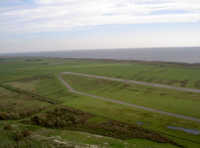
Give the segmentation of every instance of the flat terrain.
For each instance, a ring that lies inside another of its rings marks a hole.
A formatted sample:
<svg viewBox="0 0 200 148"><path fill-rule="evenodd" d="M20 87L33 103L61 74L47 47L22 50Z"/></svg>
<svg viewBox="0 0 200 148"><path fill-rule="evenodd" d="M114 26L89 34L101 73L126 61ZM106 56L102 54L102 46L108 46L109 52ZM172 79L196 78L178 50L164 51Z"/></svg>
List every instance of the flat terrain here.
<svg viewBox="0 0 200 148"><path fill-rule="evenodd" d="M185 88L199 89L198 83L199 83L200 66L196 64L186 64L151 62L102 60L61 59L56 58L4 58L0 64L0 93L1 108L0 113L2 122L0 124L0 139L5 142L1 143L0 147L9 147L9 145L24 147L30 145L39 147L57 145L59 141L67 146L66 143L74 145L79 144L84 145L89 144L101 147L108 147L119 148L128 147L149 148L149 146L156 148L166 148L181 147L196 148L200 146L200 135L197 135L179 130L168 129L168 126L182 127L182 128L200 131L200 124L197 122L159 114L132 107L103 100L97 100L92 96L98 96L154 109L196 118L200 117L199 103L200 93L183 91L135 84L118 82L109 80L71 75L63 75L64 80L73 88L78 91L92 95L90 96L85 96L71 92L66 87L57 77L61 72L74 72L116 78L161 84L178 87ZM129 134L130 129L135 130Z"/></svg>
<svg viewBox="0 0 200 148"><path fill-rule="evenodd" d="M82 73L66 72L62 72L62 74L69 74L73 75L86 77L100 79L114 81L120 82L124 83L129 84L129 83L134 84L146 86L155 87L160 88L171 89L179 91L187 92L200 93L200 89L187 88L174 86L167 85L161 84L152 83L141 81L130 80L117 78L109 77L102 76L96 75L91 75Z"/></svg>
<svg viewBox="0 0 200 148"><path fill-rule="evenodd" d="M158 109L165 111L183 114L196 117L200 117L199 107L200 103L200 94L196 93L182 92L174 90L169 89L157 88L149 86L144 86L115 81L111 80L107 80L96 78L86 77L83 75L75 73L67 73L69 74L64 73L63 76L67 83L68 82L76 91L76 89L82 92L83 92L100 96L104 97L108 97L125 102L135 104L141 105ZM190 109L191 112L187 112L186 108L187 109ZM195 99L195 103L194 105L194 101Z"/></svg>
<svg viewBox="0 0 200 148"><path fill-rule="evenodd" d="M63 76L60 76L58 77L61 82L68 88L70 92L80 95L87 96L98 99L103 100L105 101L114 103L128 106L135 108L141 109L143 110L152 112L161 114L174 117L178 118L183 119L199 122L200 122L200 119L189 116L186 116L178 114L167 112L161 111L163 110L158 110L151 108L143 106L141 106L134 104L134 99L132 103L128 103L125 101L124 100L126 99L121 99L122 101L117 100L104 97L100 96L95 96L94 94L90 94L83 92L78 91L72 88L69 83L66 82L62 77ZM84 77L86 75L79 73L64 73L62 74L66 74L82 76ZM107 76L107 80L115 81L115 80L111 78L110 80ZM95 79L99 79L96 75L95 78ZM90 78L90 75L88 75L86 76ZM124 98L126 97L122 96L120 97ZM100 93L100 94L101 95L103 92ZM77 80L77 79L78 78L74 79ZM108 90L103 90L106 91ZM78 83L77 85L79 85ZM88 85L87 83L86 85ZM113 91L112 92L113 94ZM170 108L169 109L170 111Z"/></svg>

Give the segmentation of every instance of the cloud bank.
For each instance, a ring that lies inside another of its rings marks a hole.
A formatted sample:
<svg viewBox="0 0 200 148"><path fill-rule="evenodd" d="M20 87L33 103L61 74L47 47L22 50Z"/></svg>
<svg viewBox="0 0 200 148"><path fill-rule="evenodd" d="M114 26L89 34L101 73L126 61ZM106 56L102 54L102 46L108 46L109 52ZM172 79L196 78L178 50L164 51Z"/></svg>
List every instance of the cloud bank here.
<svg viewBox="0 0 200 148"><path fill-rule="evenodd" d="M200 0L7 0L7 2L0 1L0 31L5 33L10 32L30 33L41 32L49 32L70 30L75 28L95 26L99 25L118 24L134 24L157 23L187 23L196 22L200 21Z"/></svg>

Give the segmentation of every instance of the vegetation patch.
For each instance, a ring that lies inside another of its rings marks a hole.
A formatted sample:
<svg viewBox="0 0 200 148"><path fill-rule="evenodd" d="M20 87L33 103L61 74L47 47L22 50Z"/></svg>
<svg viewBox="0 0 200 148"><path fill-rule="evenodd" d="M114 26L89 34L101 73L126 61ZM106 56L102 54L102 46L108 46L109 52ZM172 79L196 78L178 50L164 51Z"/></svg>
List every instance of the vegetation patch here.
<svg viewBox="0 0 200 148"><path fill-rule="evenodd" d="M21 93L17 93L3 88L0 88L0 94L1 92L0 101L0 120L8 120L19 119L27 117L35 113L37 113L46 108L52 105L46 102L42 102L34 98L36 97L34 96Z"/></svg>
<svg viewBox="0 0 200 148"><path fill-rule="evenodd" d="M16 81L19 82L30 82L34 80L46 79L50 79L54 76L48 75L36 75L36 76L25 78L18 80Z"/></svg>
<svg viewBox="0 0 200 148"><path fill-rule="evenodd" d="M161 143L168 143L173 144L179 146L178 144L167 138L166 138L155 132L150 131L137 126L124 123L117 121L106 119L105 121L101 122L94 122L95 120L91 122L92 118L97 118L94 115L80 111L81 110L75 110L75 109L63 106L58 106L52 110L47 111L35 116L31 118L31 123L34 124L46 127L53 128L63 128L73 130L83 131L101 135L106 136L123 139L123 140L137 138L141 138Z"/></svg>
<svg viewBox="0 0 200 148"><path fill-rule="evenodd" d="M21 127L17 125L19 124L12 124L6 123L4 126L2 125L0 125L0 141L1 139L0 146L2 148L36 148L34 147L40 148L44 148L45 145L45 148L50 148L50 144L49 144L46 142L41 143L36 140L32 139L33 133L32 131L27 128ZM3 128L1 127L2 126L3 126Z"/></svg>
<svg viewBox="0 0 200 148"><path fill-rule="evenodd" d="M85 123L92 115L85 113L81 111L72 109L72 108L61 107L57 107L52 110L50 110L44 113L42 113L31 118L31 121L37 125L40 125L45 127L58 128L71 127L75 127L80 125L84 125Z"/></svg>

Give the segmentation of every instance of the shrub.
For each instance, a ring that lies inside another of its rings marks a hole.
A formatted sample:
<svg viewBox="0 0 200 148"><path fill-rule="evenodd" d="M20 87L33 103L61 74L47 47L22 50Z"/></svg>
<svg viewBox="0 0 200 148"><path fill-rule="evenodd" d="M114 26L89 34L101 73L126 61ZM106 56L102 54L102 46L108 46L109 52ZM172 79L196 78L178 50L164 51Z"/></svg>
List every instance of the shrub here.
<svg viewBox="0 0 200 148"><path fill-rule="evenodd" d="M24 139L25 138L29 137L31 135L31 131L25 130L21 131L15 131L13 136L14 140L18 142Z"/></svg>
<svg viewBox="0 0 200 148"><path fill-rule="evenodd" d="M9 113L5 112L0 112L0 120L5 120L9 119L10 115L9 117Z"/></svg>
<svg viewBox="0 0 200 148"><path fill-rule="evenodd" d="M25 130L21 132L24 138L29 137L32 133L32 132L28 130Z"/></svg>
<svg viewBox="0 0 200 148"><path fill-rule="evenodd" d="M12 126L8 124L9 125L5 125L4 127L4 130L12 130Z"/></svg>
<svg viewBox="0 0 200 148"><path fill-rule="evenodd" d="M24 138L22 133L19 131L15 131L13 137L14 140L18 142L19 141L20 141Z"/></svg>
<svg viewBox="0 0 200 148"><path fill-rule="evenodd" d="M19 119L20 117L19 113L9 112L11 113L5 112L0 112L0 120L10 120Z"/></svg>

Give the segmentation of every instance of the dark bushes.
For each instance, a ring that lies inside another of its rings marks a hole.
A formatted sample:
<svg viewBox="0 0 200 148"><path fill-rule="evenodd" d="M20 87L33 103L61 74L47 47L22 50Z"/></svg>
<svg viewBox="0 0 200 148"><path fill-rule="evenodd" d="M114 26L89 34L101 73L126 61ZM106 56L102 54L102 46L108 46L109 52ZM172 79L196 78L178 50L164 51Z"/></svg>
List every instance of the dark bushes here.
<svg viewBox="0 0 200 148"><path fill-rule="evenodd" d="M29 137L31 135L31 131L25 130L23 131L15 131L13 135L14 140L17 142L18 142L24 139L25 138Z"/></svg>
<svg viewBox="0 0 200 148"><path fill-rule="evenodd" d="M20 112L13 112L15 111L11 112L0 112L0 120L16 120L24 118L33 114L41 111L43 109L41 108L40 108L36 110L32 110Z"/></svg>
<svg viewBox="0 0 200 148"><path fill-rule="evenodd" d="M4 126L4 130L12 130L13 129L11 125L9 124L8 124Z"/></svg>
<svg viewBox="0 0 200 148"><path fill-rule="evenodd" d="M12 113L4 112L0 112L0 120L5 120L18 119L20 118L20 115L17 113L10 112Z"/></svg>
<svg viewBox="0 0 200 148"><path fill-rule="evenodd" d="M58 128L62 128L68 126L75 126L80 124L84 124L91 115L86 113L84 113L80 111L75 111L72 109L70 108L58 107L53 110L54 111L49 111L44 114L38 115L40 116L35 116L32 118L31 119L32 122L38 125L41 125L47 127Z"/></svg>

